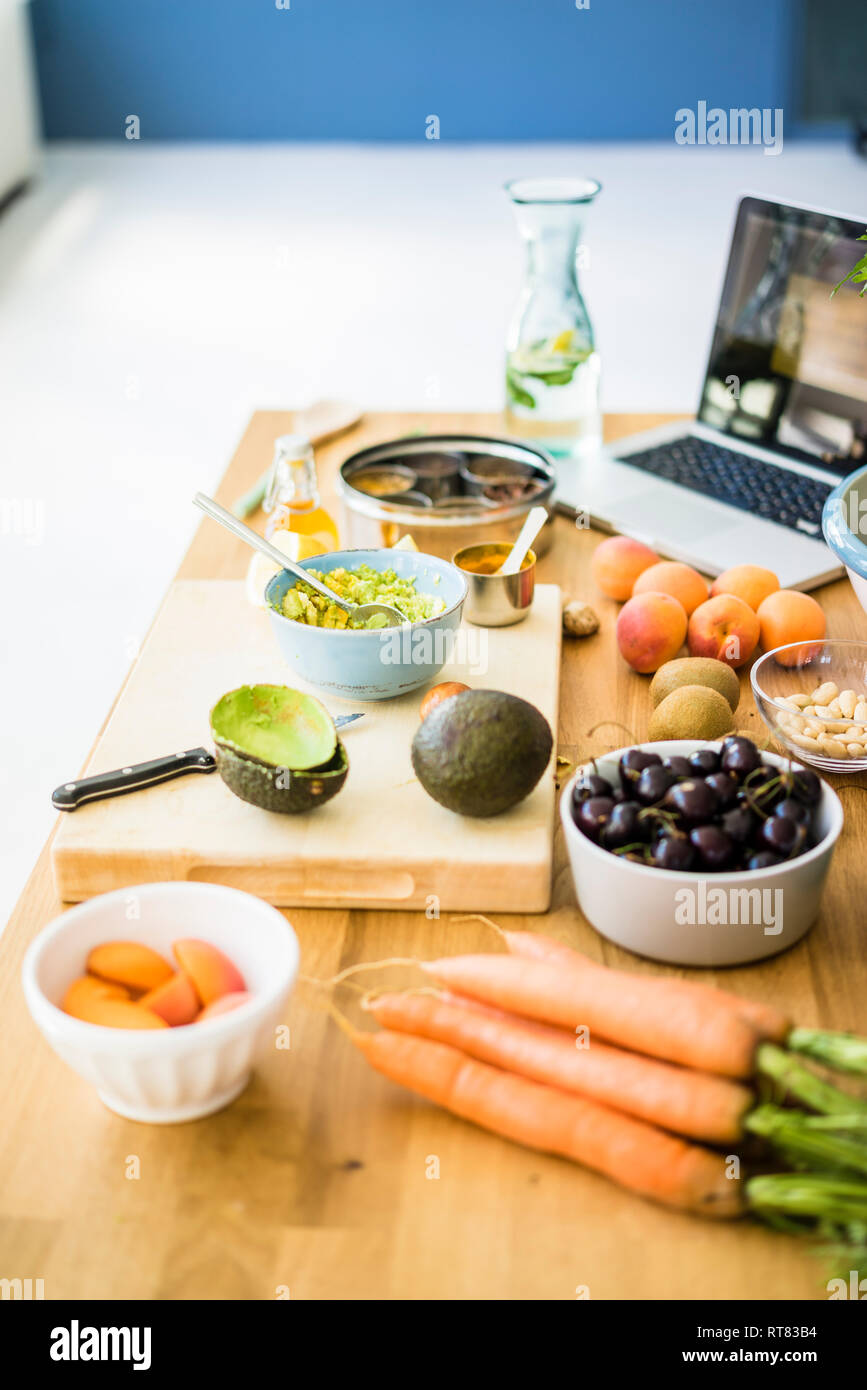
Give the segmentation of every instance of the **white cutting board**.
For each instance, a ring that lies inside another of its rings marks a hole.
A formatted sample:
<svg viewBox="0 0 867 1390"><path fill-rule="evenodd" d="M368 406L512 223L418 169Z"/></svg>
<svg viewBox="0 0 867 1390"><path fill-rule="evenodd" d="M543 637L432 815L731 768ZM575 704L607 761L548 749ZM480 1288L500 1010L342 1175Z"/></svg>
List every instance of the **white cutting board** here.
<svg viewBox="0 0 867 1390"><path fill-rule="evenodd" d="M195 774L63 814L51 855L58 892L65 901L75 901L127 885L156 880L211 881L245 889L279 906L434 908L441 910L541 912L549 907L555 813L554 761L532 794L511 811L490 819L461 818L432 800L415 779L409 755L423 689L391 701L364 704L326 697L332 715L363 709L365 716L341 732L351 767L343 789L330 803L300 816L269 813L242 802L225 787L218 774ZM223 693L244 683L288 683L311 690L282 662L265 613L248 605L241 581L178 581L170 591L86 771L103 772L203 744L210 747L208 712ZM437 680L459 679L476 688L500 689L525 698L542 710L556 734L560 646L560 590L555 586L537 585L532 612L524 622L501 630L466 627L472 654L484 670L445 668Z"/></svg>

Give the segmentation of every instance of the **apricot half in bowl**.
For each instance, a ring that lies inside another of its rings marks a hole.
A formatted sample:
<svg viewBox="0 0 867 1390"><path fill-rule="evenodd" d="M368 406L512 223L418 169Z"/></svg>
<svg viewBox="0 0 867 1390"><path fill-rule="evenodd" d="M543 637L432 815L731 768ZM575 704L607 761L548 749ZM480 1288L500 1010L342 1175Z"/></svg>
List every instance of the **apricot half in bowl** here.
<svg viewBox="0 0 867 1390"><path fill-rule="evenodd" d="M224 695L211 711L210 722L219 774L229 789L239 798L262 809L279 813L298 814L322 805L336 795L344 785L349 767L346 752L329 714L316 698L288 687L273 685L243 686Z"/></svg>

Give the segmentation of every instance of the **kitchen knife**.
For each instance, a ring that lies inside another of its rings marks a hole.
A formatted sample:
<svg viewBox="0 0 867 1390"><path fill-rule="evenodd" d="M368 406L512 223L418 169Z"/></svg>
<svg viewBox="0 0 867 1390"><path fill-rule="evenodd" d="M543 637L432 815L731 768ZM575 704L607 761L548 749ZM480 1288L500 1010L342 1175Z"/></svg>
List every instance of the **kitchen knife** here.
<svg viewBox="0 0 867 1390"><path fill-rule="evenodd" d="M71 812L87 803L126 794L196 772L209 774L217 769L215 756L206 747L199 747L145 762L71 781L61 785L52 794L52 803L57 810ZM341 728L363 717L363 712L334 717L335 728Z"/></svg>

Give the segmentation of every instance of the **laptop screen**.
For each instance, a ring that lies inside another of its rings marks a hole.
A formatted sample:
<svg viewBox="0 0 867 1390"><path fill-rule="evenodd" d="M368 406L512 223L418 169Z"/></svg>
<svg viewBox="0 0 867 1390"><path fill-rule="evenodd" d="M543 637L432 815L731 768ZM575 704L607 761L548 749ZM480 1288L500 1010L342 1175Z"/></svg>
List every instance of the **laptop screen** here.
<svg viewBox="0 0 867 1390"><path fill-rule="evenodd" d="M740 204L698 417L706 425L845 476L867 456L867 295L859 297L860 286L845 285L831 298L831 291L865 253L867 244L857 241L867 224L749 197Z"/></svg>

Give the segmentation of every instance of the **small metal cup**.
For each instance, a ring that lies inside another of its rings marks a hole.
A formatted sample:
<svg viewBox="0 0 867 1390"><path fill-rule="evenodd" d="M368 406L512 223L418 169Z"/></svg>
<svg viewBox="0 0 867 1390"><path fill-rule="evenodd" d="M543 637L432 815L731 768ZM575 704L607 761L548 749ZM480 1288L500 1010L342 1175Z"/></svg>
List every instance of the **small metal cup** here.
<svg viewBox="0 0 867 1390"><path fill-rule="evenodd" d="M467 577L468 592L464 607L464 617L475 625L487 627L497 627L515 624L525 619L532 606L535 582L536 556L533 550L528 551L524 566L518 574L507 575L479 573L465 566L487 559L499 558L502 565L512 548L511 542L491 542L465 547L454 554L452 563Z"/></svg>
<svg viewBox="0 0 867 1390"><path fill-rule="evenodd" d="M381 495L376 498L377 502L409 507L432 508L434 504L428 495L414 490L409 490L404 492Z"/></svg>

